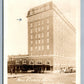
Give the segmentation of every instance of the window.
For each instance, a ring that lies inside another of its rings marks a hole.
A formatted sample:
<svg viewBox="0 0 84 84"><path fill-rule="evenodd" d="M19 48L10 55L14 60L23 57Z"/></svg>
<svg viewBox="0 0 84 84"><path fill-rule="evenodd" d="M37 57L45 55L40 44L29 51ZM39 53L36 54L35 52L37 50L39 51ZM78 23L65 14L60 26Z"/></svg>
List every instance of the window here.
<svg viewBox="0 0 84 84"><path fill-rule="evenodd" d="M47 43L49 43L49 39L47 39Z"/></svg>
<svg viewBox="0 0 84 84"><path fill-rule="evenodd" d="M31 55L33 54L31 53L30 53Z"/></svg>
<svg viewBox="0 0 84 84"><path fill-rule="evenodd" d="M31 41L31 44L33 44L33 41Z"/></svg>
<svg viewBox="0 0 84 84"><path fill-rule="evenodd" d="M47 66L47 70L50 70L50 66Z"/></svg>
<svg viewBox="0 0 84 84"><path fill-rule="evenodd" d="M42 60L40 60L36 63L41 64L42 64Z"/></svg>
<svg viewBox="0 0 84 84"><path fill-rule="evenodd" d="M47 64L50 64L48 61Z"/></svg>
<svg viewBox="0 0 84 84"><path fill-rule="evenodd" d="M44 41L42 38L42 43L43 45Z"/></svg>
<svg viewBox="0 0 84 84"><path fill-rule="evenodd" d="M47 19L47 23L49 23L49 19Z"/></svg>
<svg viewBox="0 0 84 84"><path fill-rule="evenodd" d="M30 14L31 15L34 13L31 11Z"/></svg>
<svg viewBox="0 0 84 84"><path fill-rule="evenodd" d="M35 28L37 26L37 22L35 22L34 26L35 24Z"/></svg>
<svg viewBox="0 0 84 84"><path fill-rule="evenodd" d="M35 42L37 45L37 40Z"/></svg>
<svg viewBox="0 0 84 84"><path fill-rule="evenodd" d="M31 34L31 39L33 39L33 36Z"/></svg>
<svg viewBox="0 0 84 84"><path fill-rule="evenodd" d="M31 27L34 25L31 23L30 26Z"/></svg>
<svg viewBox="0 0 84 84"><path fill-rule="evenodd" d="M23 64L26 64L27 62L26 58L25 60L22 61Z"/></svg>
<svg viewBox="0 0 84 84"><path fill-rule="evenodd" d="M38 31L40 31L40 27L39 26Z"/></svg>
<svg viewBox="0 0 84 84"><path fill-rule="evenodd" d="M49 25L47 25L47 30L49 30Z"/></svg>
<svg viewBox="0 0 84 84"><path fill-rule="evenodd" d="M44 21L42 19L42 24L44 24Z"/></svg>
<svg viewBox="0 0 84 84"><path fill-rule="evenodd" d="M47 37L49 37L49 32L47 32Z"/></svg>
<svg viewBox="0 0 84 84"><path fill-rule="evenodd" d="M44 30L44 27L42 25L42 30Z"/></svg>
<svg viewBox="0 0 84 84"><path fill-rule="evenodd" d="M49 45L47 45L47 49L49 50Z"/></svg>
<svg viewBox="0 0 84 84"><path fill-rule="evenodd" d="M39 20L38 25L40 25L40 21Z"/></svg>
<svg viewBox="0 0 84 84"><path fill-rule="evenodd" d="M30 50L32 51L33 49L31 46Z"/></svg>
<svg viewBox="0 0 84 84"><path fill-rule="evenodd" d="M33 62L32 62L29 64L33 64Z"/></svg>
<svg viewBox="0 0 84 84"><path fill-rule="evenodd" d="M42 33L42 37L44 37L44 33Z"/></svg>
<svg viewBox="0 0 84 84"><path fill-rule="evenodd" d="M37 28L35 28L35 32L37 32Z"/></svg>
<svg viewBox="0 0 84 84"><path fill-rule="evenodd" d="M38 40L39 45L40 44L40 40Z"/></svg>
<svg viewBox="0 0 84 84"><path fill-rule="evenodd" d="M44 46L42 44L42 50L44 50Z"/></svg>
<svg viewBox="0 0 84 84"><path fill-rule="evenodd" d="M16 64L19 64L19 60L16 60Z"/></svg>
<svg viewBox="0 0 84 84"><path fill-rule="evenodd" d="M40 34L38 34L38 38L40 38Z"/></svg>
<svg viewBox="0 0 84 84"><path fill-rule="evenodd" d="M38 62L38 64L43 64L40 62Z"/></svg>
<svg viewBox="0 0 84 84"><path fill-rule="evenodd" d="M35 46L35 49L37 49L37 46Z"/></svg>
<svg viewBox="0 0 84 84"><path fill-rule="evenodd" d="M32 60L28 62L30 63L28 64L34 64L34 61Z"/></svg>
<svg viewBox="0 0 84 84"><path fill-rule="evenodd" d="M40 51L40 47L39 45L39 49Z"/></svg>
<svg viewBox="0 0 84 84"><path fill-rule="evenodd" d="M36 33L35 38L37 38L37 34Z"/></svg>
<svg viewBox="0 0 84 84"><path fill-rule="evenodd" d="M31 28L30 33L33 33L32 29Z"/></svg>

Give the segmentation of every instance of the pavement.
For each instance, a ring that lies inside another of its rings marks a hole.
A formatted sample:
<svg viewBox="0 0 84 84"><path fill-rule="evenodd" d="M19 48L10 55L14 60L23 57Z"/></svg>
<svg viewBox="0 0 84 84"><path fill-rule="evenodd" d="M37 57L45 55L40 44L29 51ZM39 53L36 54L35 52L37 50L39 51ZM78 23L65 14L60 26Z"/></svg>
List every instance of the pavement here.
<svg viewBox="0 0 84 84"><path fill-rule="evenodd" d="M66 74L66 73L54 72L46 72L44 73L11 73L13 74L9 73L8 72L8 76L7 74L8 78L15 78L27 76L30 74L30 75L33 74ZM67 73L70 75L72 73ZM73 72L72 74L74 74Z"/></svg>
<svg viewBox="0 0 84 84"><path fill-rule="evenodd" d="M8 84L76 84L76 78L75 80L76 76L76 73L55 73L51 74L53 73L48 74L44 73L21 73L13 74L15 73L11 74L8 74Z"/></svg>
<svg viewBox="0 0 84 84"><path fill-rule="evenodd" d="M16 73L18 74L12 73L13 74L8 73L8 78L14 78L27 76L29 74L24 73L26 74L22 73L20 74Z"/></svg>
<svg viewBox="0 0 84 84"><path fill-rule="evenodd" d="M8 78L14 78L27 76L29 74L50 74L55 73L50 71L45 71L45 73L11 73L13 74L9 73L8 74ZM59 72L54 72L57 73Z"/></svg>

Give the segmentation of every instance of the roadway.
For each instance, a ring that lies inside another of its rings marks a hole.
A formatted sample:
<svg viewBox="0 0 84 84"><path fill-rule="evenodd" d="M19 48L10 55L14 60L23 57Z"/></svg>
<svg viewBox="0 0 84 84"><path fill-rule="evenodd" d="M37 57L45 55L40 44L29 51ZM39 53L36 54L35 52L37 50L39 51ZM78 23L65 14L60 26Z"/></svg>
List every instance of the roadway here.
<svg viewBox="0 0 84 84"><path fill-rule="evenodd" d="M8 73L8 84L76 84L75 80L76 82L76 73L48 73L50 74L46 73L48 74L42 73L44 74L40 73L23 73L21 74L11 74L9 75Z"/></svg>

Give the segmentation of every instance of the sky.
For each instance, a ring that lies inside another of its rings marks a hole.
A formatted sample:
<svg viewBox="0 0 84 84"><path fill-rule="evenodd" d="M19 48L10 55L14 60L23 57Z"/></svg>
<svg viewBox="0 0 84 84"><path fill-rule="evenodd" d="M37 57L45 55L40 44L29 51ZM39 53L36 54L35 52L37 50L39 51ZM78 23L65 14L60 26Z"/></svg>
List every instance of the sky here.
<svg viewBox="0 0 84 84"><path fill-rule="evenodd" d="M24 54L28 54L28 32L27 28L28 30L27 17L26 19L27 13L29 9L39 5L47 2L52 1L52 0L4 0L6 1L5 5L6 3L5 10L5 23L6 25L4 30L5 30L4 40L5 42L5 47L8 55L15 55ZM63 14L70 22L75 28L80 28L80 0L53 0L54 4L55 3L58 8ZM22 18L22 21L16 20L20 18L21 18Z"/></svg>

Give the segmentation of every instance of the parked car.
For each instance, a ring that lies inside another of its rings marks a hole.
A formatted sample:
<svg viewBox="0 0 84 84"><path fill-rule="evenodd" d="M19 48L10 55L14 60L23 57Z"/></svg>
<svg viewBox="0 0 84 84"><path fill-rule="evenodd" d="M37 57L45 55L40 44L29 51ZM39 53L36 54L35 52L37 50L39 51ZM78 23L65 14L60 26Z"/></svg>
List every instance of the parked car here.
<svg viewBox="0 0 84 84"><path fill-rule="evenodd" d="M64 73L75 73L76 71L76 69L72 67L69 67L64 69Z"/></svg>

